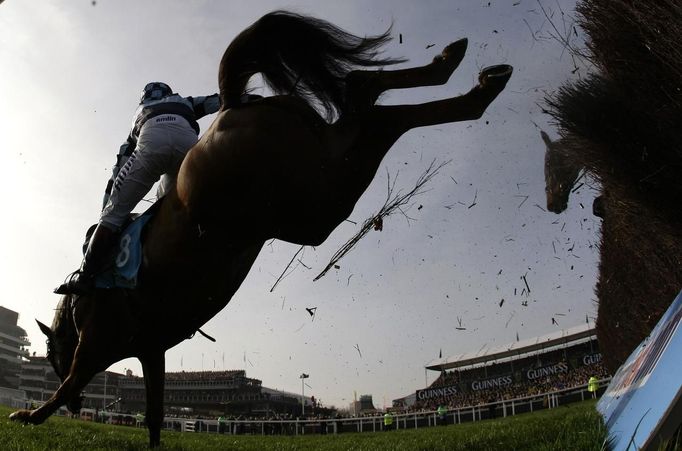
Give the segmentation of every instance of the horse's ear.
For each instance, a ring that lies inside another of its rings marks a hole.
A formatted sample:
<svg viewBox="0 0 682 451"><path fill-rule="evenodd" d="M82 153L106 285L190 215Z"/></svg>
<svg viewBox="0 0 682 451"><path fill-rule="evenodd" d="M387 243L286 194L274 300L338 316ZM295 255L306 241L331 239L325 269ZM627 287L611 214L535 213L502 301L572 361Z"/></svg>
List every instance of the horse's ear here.
<svg viewBox="0 0 682 451"><path fill-rule="evenodd" d="M36 319L36 321L38 325L41 330L48 338L52 338L53 333L51 329L47 326Z"/></svg>
<svg viewBox="0 0 682 451"><path fill-rule="evenodd" d="M550 138L547 134L547 133L541 130L541 132L540 133L543 140L547 146L551 146L552 144L552 142Z"/></svg>

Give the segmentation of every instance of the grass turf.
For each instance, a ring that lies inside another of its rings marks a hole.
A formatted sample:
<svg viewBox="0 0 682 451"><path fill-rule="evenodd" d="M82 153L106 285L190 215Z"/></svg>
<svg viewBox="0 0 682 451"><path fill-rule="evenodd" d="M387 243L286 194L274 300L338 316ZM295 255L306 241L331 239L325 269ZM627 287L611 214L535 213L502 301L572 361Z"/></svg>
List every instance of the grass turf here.
<svg viewBox="0 0 682 451"><path fill-rule="evenodd" d="M504 418L473 423L417 429L372 433L346 433L338 435L276 436L234 436L211 434L162 432L162 450L208 450L212 449L249 450L498 450L601 450L607 434L600 415L595 411L595 401L586 401L553 409ZM148 438L146 429L106 425L57 417L52 417L40 426L23 425L10 421L8 416L12 409L0 405L0 450L75 450L79 449L96 450L112 449L121 450L141 450L147 448Z"/></svg>

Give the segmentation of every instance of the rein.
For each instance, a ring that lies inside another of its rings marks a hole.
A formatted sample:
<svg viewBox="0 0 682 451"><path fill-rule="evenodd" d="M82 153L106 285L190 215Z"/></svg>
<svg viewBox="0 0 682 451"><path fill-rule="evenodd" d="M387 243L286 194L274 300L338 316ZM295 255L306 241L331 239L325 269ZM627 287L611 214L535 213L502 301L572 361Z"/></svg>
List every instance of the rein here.
<svg viewBox="0 0 682 451"><path fill-rule="evenodd" d="M202 329L197 329L197 333L198 332L203 336L212 342L216 342L216 339L210 336L201 330ZM191 338L196 334L193 334L189 337Z"/></svg>

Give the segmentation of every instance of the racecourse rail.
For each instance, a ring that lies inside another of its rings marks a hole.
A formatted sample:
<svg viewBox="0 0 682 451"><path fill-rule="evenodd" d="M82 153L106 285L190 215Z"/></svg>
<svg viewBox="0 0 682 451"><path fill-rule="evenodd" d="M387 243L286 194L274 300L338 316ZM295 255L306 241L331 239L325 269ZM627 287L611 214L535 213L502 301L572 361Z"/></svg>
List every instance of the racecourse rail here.
<svg viewBox="0 0 682 451"><path fill-rule="evenodd" d="M197 418L164 417L163 429L181 432L214 433L233 435L296 435L319 434L336 434L348 432L377 432L385 430L383 415L371 416L303 419L251 419L243 420L227 419L222 421ZM442 420L436 411L419 411L393 414L393 429L412 429L446 424L449 425L490 419L531 412L538 410L555 408L559 406L592 398L604 392L610 381L611 377L599 380L599 390L594 393L588 391L586 385L472 406L449 409ZM138 427L145 427L139 415L134 415L100 411L99 414L104 416L106 422L110 422L112 417L128 417ZM96 412L92 409L82 409L81 418L93 418Z"/></svg>

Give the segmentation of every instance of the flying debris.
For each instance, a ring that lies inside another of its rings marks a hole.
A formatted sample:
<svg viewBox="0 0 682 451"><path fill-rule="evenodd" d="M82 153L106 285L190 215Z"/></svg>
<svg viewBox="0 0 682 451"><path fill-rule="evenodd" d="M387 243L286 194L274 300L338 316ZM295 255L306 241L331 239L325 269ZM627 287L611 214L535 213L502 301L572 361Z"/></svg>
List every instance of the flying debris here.
<svg viewBox="0 0 682 451"><path fill-rule="evenodd" d="M423 193L422 188L427 183L436 175L443 166L447 165L451 161L448 161L438 164L434 160L420 176L415 185L410 191L404 194L400 192L394 193L395 181L391 182L390 177L388 183L388 192L386 201L377 214L368 219L364 222L360 231L353 237L346 242L333 256L327 266L312 281L316 281L325 275L332 267L337 267L336 263L354 247L357 242L369 232L374 226L375 230L378 223L383 229L383 218L391 215L396 212L403 212L400 208L408 203L412 197Z"/></svg>
<svg viewBox="0 0 682 451"><path fill-rule="evenodd" d="M523 275L522 278L524 282L526 287L527 293L530 293L531 291L528 284L526 277L526 275Z"/></svg>
<svg viewBox="0 0 682 451"><path fill-rule="evenodd" d="M526 203L526 202L530 196L526 196L525 194L515 194L514 197L519 197L517 198L523 199L519 205L515 208L521 208L522 205Z"/></svg>
<svg viewBox="0 0 682 451"><path fill-rule="evenodd" d="M477 191L476 189L474 198L472 202L467 208L470 209L476 205L477 205Z"/></svg>
<svg viewBox="0 0 682 451"><path fill-rule="evenodd" d="M273 292L275 288L278 284L285 276L289 268L300 252L303 251L305 246L301 246L294 255L281 274L270 289L270 292Z"/></svg>

